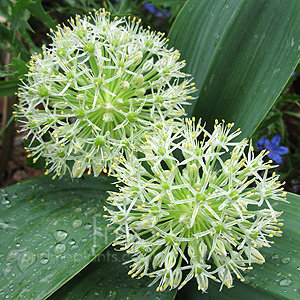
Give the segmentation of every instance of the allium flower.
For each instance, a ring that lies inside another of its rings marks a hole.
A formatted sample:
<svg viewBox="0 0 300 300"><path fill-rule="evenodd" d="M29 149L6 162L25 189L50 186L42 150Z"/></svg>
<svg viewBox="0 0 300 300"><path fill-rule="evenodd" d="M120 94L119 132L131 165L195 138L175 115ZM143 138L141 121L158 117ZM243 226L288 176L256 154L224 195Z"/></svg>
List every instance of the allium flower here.
<svg viewBox="0 0 300 300"><path fill-rule="evenodd" d="M265 260L258 248L271 246L273 236L281 236L279 217L281 213L274 210L271 205L271 201L286 200L278 175L274 173L269 177L270 164L264 162L265 150L255 158L251 141L234 142L233 139L239 135L239 130L231 132L232 124L216 124L213 133L209 133L199 124L187 119L186 125L174 133L172 126L166 124L155 127L155 134L145 135L146 140L139 150L145 154L142 158L132 155L116 168L118 181L122 183L119 192L111 192L108 201L109 205L103 208L110 214L105 216L111 224L117 224L115 246L132 254L130 275L134 277L150 276L154 278L152 284L158 282L157 291L181 287L195 276L199 290L206 292L210 279L221 282L221 289L225 284L229 289L233 284L233 274L243 282L242 271L253 268L254 263L262 264ZM181 162L172 155L175 149L180 150L184 157Z"/></svg>
<svg viewBox="0 0 300 300"><path fill-rule="evenodd" d="M288 148L283 146L279 146L281 139L282 138L278 135L275 135L270 142L265 136L256 143L258 151L265 150L269 151L266 153L269 158L273 160L277 163L282 163L282 157L280 156L287 154L289 150Z"/></svg>
<svg viewBox="0 0 300 300"><path fill-rule="evenodd" d="M43 53L32 56L28 81L24 82L19 94L20 99L19 110L16 114L23 124L23 131L29 130L27 135L31 140L28 148L35 161L42 155L50 166L48 172L55 171L57 176L61 176L69 169L74 177L80 177L86 169L93 172L95 176L113 164L114 158L122 153L124 147L132 147L139 142L143 132L152 123L162 119L179 117L184 114L183 105L195 88L181 70L185 65L185 61L179 61L180 54L177 50L167 49L167 42L162 33L155 33L148 29L143 29L134 18L110 20L109 13L101 10L90 16L71 18L69 26L58 26L56 32L52 32L51 37L53 41L49 47L43 47Z"/></svg>

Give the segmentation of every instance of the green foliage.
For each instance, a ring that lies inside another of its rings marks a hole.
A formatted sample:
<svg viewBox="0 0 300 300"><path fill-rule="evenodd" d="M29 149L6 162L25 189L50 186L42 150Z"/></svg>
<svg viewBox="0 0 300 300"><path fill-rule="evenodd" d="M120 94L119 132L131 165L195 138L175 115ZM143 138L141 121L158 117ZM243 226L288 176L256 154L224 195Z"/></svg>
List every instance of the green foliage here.
<svg viewBox="0 0 300 300"><path fill-rule="evenodd" d="M298 150L300 146L300 95L294 93L297 85L300 72L300 67L298 66L295 71L295 74L291 77L282 94L278 99L258 128L253 137L254 142L256 142L265 136L270 140L276 135L278 134L282 137L281 144L289 148L288 154L284 156L283 163L279 166L279 171L283 179L288 182L292 182L292 185L295 192L299 193L300 189L299 190L300 166L300 155Z"/></svg>
<svg viewBox="0 0 300 300"><path fill-rule="evenodd" d="M88 266L49 298L51 300L93 299L96 295L97 299L106 300L114 299L149 300L155 299L154 295L156 294L155 286L149 287L147 286L151 283L151 279L145 277L139 280L134 280L127 274L129 270L128 265L124 265L125 262L129 260L130 256L123 252L117 252L111 247L102 253ZM173 300L176 294L176 290L167 291L159 295L159 299L164 300Z"/></svg>
<svg viewBox="0 0 300 300"><path fill-rule="evenodd" d="M0 81L0 97L2 97L8 95L13 95L17 90L19 81L18 79L14 79L12 80L4 81Z"/></svg>
<svg viewBox="0 0 300 300"><path fill-rule="evenodd" d="M215 119L224 119L228 122L234 122L240 126L244 137L251 136L261 121L272 106L290 77L299 59L300 31L296 30L300 16L300 1L287 1L283 3L279 1L208 1L190 0L185 6L175 23L169 35L171 45L181 50L182 57L187 61L186 72L195 77L195 82L198 89L198 99L187 109L189 116L201 117L211 128Z"/></svg>
<svg viewBox="0 0 300 300"><path fill-rule="evenodd" d="M11 67L16 69L15 75L22 78L22 77L27 71L25 64L29 59L30 53L39 49L35 44L33 40L33 30L29 22L30 18L33 16L37 18L41 21L49 28L55 28L56 23L44 9L41 3L41 0L21 0L14 2L10 0L4 0L0 6L0 12L5 19L5 23L0 23L0 46L8 51L15 57ZM8 73L7 75L12 75L12 73ZM8 45L4 43L5 41Z"/></svg>
<svg viewBox="0 0 300 300"><path fill-rule="evenodd" d="M79 180L72 180L66 177L53 181L48 177L41 177L25 181L1 191L0 214L1 242L6 246L1 249L0 263L2 271L0 289L1 298L9 293L11 299L42 299L48 296L77 273L89 263L113 241L112 229L106 227L106 223L103 217L103 205L107 196L106 191L112 189L112 180L104 176L96 178L88 176ZM13 289L9 288L13 281Z"/></svg>

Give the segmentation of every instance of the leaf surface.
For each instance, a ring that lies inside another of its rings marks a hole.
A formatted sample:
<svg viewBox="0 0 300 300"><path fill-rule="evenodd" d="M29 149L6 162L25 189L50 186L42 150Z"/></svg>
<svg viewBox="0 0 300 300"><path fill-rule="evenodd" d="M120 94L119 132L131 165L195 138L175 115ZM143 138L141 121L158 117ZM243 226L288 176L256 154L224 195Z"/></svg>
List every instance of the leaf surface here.
<svg viewBox="0 0 300 300"><path fill-rule="evenodd" d="M153 280L145 277L140 279L132 278L127 274L129 270L128 265L123 265L124 262L130 260L130 256L124 252L116 251L111 247L110 247L99 255L95 260L74 278L49 298L49 300L94 299L108 300L112 299L125 300L141 300L139 299L150 300L156 299L165 300L173 300L176 294L176 290L162 292L156 292L156 286L147 287Z"/></svg>
<svg viewBox="0 0 300 300"><path fill-rule="evenodd" d="M300 50L300 32L299 28L300 10L300 1L260 0L253 1L245 0L238 1L232 0L189 0L184 7L175 22L169 35L170 45L180 50L181 58L186 60L185 72L192 74L198 91L195 96L198 97L186 110L189 116L200 118L211 128L215 119L224 119L228 122L234 122L243 130L243 137L249 137L254 131L272 106L290 77L299 59Z"/></svg>
<svg viewBox="0 0 300 300"><path fill-rule="evenodd" d="M49 177L40 177L22 182L7 188L1 191L0 218L0 233L1 237L0 256L0 298L19 299L44 299L75 275L108 246L113 240L112 230L106 227L107 223L102 216L104 203L107 196L106 190L113 190L110 178L102 176L97 178L87 176L80 179L72 180L66 177L54 180Z"/></svg>

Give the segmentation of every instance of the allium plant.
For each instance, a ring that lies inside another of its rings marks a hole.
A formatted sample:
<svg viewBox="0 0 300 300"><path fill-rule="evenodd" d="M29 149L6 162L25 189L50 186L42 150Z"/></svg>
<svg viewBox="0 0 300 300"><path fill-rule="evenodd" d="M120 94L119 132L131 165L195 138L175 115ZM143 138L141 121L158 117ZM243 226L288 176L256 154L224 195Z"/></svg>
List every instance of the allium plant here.
<svg viewBox="0 0 300 300"><path fill-rule="evenodd" d="M139 149L143 156L130 155L119 164L116 168L120 191L110 193L106 210L109 214L105 215L110 224L117 224L115 246L131 255L129 275L139 278L145 276L154 278L152 284L158 283L157 291L181 287L195 276L199 290L206 291L209 284L209 278L220 283L221 290L224 285L230 288L233 284L233 274L243 282L243 270L254 268L253 263L262 264L265 260L259 248L271 246L273 237L282 235L279 226L283 225L279 219L281 213L272 209L272 201L286 200L279 178L274 172L270 174L271 164L263 160L267 153L263 151L255 157L251 141L243 140L239 142L234 141L241 131L231 131L233 124L216 123L212 133L207 132L204 127L190 119L181 128L174 130L172 125L165 123L155 126L153 134L144 135L145 141ZM173 154L176 149L183 154L183 160L178 160Z"/></svg>
<svg viewBox="0 0 300 300"><path fill-rule="evenodd" d="M74 177L79 177L87 170L97 176L102 170L106 172L114 162L114 158L121 155L124 148L138 144L149 123L155 123L160 119L177 118L184 114L183 105L195 88L193 84L181 70L185 66L185 62L179 60L180 55L177 50L167 48L167 42L162 33L155 33L140 26L140 20L117 18L110 20L109 13L102 10L81 18L77 15L74 21L71 17L69 26L58 26L56 31L51 33L52 44L48 47L43 46L43 52L32 56L28 78L19 91L20 102L16 114L22 125L22 131L28 131L26 137L30 137L30 143L27 149L34 162L41 156L45 158L48 165L47 173L54 171L56 176L61 176L69 170Z"/></svg>

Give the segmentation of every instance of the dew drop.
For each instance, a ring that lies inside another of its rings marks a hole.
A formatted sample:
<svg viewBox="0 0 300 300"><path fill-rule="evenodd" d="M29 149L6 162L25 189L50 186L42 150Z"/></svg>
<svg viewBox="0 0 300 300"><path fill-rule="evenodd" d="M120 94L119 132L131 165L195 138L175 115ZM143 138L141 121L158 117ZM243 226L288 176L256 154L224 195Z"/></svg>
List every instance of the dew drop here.
<svg viewBox="0 0 300 300"><path fill-rule="evenodd" d="M54 236L58 243L59 242L65 240L68 234L66 234L68 233L62 230L58 230L54 232Z"/></svg>
<svg viewBox="0 0 300 300"><path fill-rule="evenodd" d="M281 258L283 259L281 260L283 264L287 264L291 261L290 257L283 257L285 258Z"/></svg>
<svg viewBox="0 0 300 300"><path fill-rule="evenodd" d="M48 263L49 260L47 254L46 253L42 253L40 259L40 263L44 265Z"/></svg>
<svg viewBox="0 0 300 300"><path fill-rule="evenodd" d="M271 258L274 260L278 259L279 257L279 255L275 253L274 253Z"/></svg>
<svg viewBox="0 0 300 300"><path fill-rule="evenodd" d="M76 250L78 247L79 246L75 244L73 245L72 245L70 249L72 250Z"/></svg>
<svg viewBox="0 0 300 300"><path fill-rule="evenodd" d="M73 245L77 242L72 238L71 237L68 241L68 243L71 245Z"/></svg>
<svg viewBox="0 0 300 300"><path fill-rule="evenodd" d="M283 279L282 279L279 284L284 287L292 285L293 281L287 278Z"/></svg>
<svg viewBox="0 0 300 300"><path fill-rule="evenodd" d="M18 255L18 266L21 272L25 270L34 263L36 259L36 255L32 252L30 251L24 251Z"/></svg>
<svg viewBox="0 0 300 300"><path fill-rule="evenodd" d="M97 213L97 209L98 211L97 207L91 207L87 208L87 209L85 213L84 212L85 216L89 216L94 214Z"/></svg>
<svg viewBox="0 0 300 300"><path fill-rule="evenodd" d="M13 250L9 252L7 256L7 261L11 261L16 259L18 256L20 252L20 250Z"/></svg>
<svg viewBox="0 0 300 300"><path fill-rule="evenodd" d="M86 237L85 239L84 237L82 240L82 244L83 242L85 244L87 241Z"/></svg>
<svg viewBox="0 0 300 300"><path fill-rule="evenodd" d="M65 252L66 250L66 245L63 243L58 243L54 246L53 251L54 253L58 255L59 255Z"/></svg>
<svg viewBox="0 0 300 300"><path fill-rule="evenodd" d="M89 230L93 227L92 226L90 223L85 223L84 225L84 229Z"/></svg>
<svg viewBox="0 0 300 300"><path fill-rule="evenodd" d="M11 272L12 268L12 266L10 265L6 266L8 267L3 268L2 273L3 271L3 274L5 277Z"/></svg>
<svg viewBox="0 0 300 300"><path fill-rule="evenodd" d="M10 203L7 199L5 199L5 198L1 200L1 204L6 205Z"/></svg>
<svg viewBox="0 0 300 300"><path fill-rule="evenodd" d="M109 290L108 299L115 300L117 296L117 294L115 290L111 290L110 292Z"/></svg>
<svg viewBox="0 0 300 300"><path fill-rule="evenodd" d="M72 226L75 230L75 228L79 228L82 224L82 220L78 219L74 220L72 222Z"/></svg>
<svg viewBox="0 0 300 300"><path fill-rule="evenodd" d="M79 207L75 209L75 212L78 213L82 211L82 208Z"/></svg>

